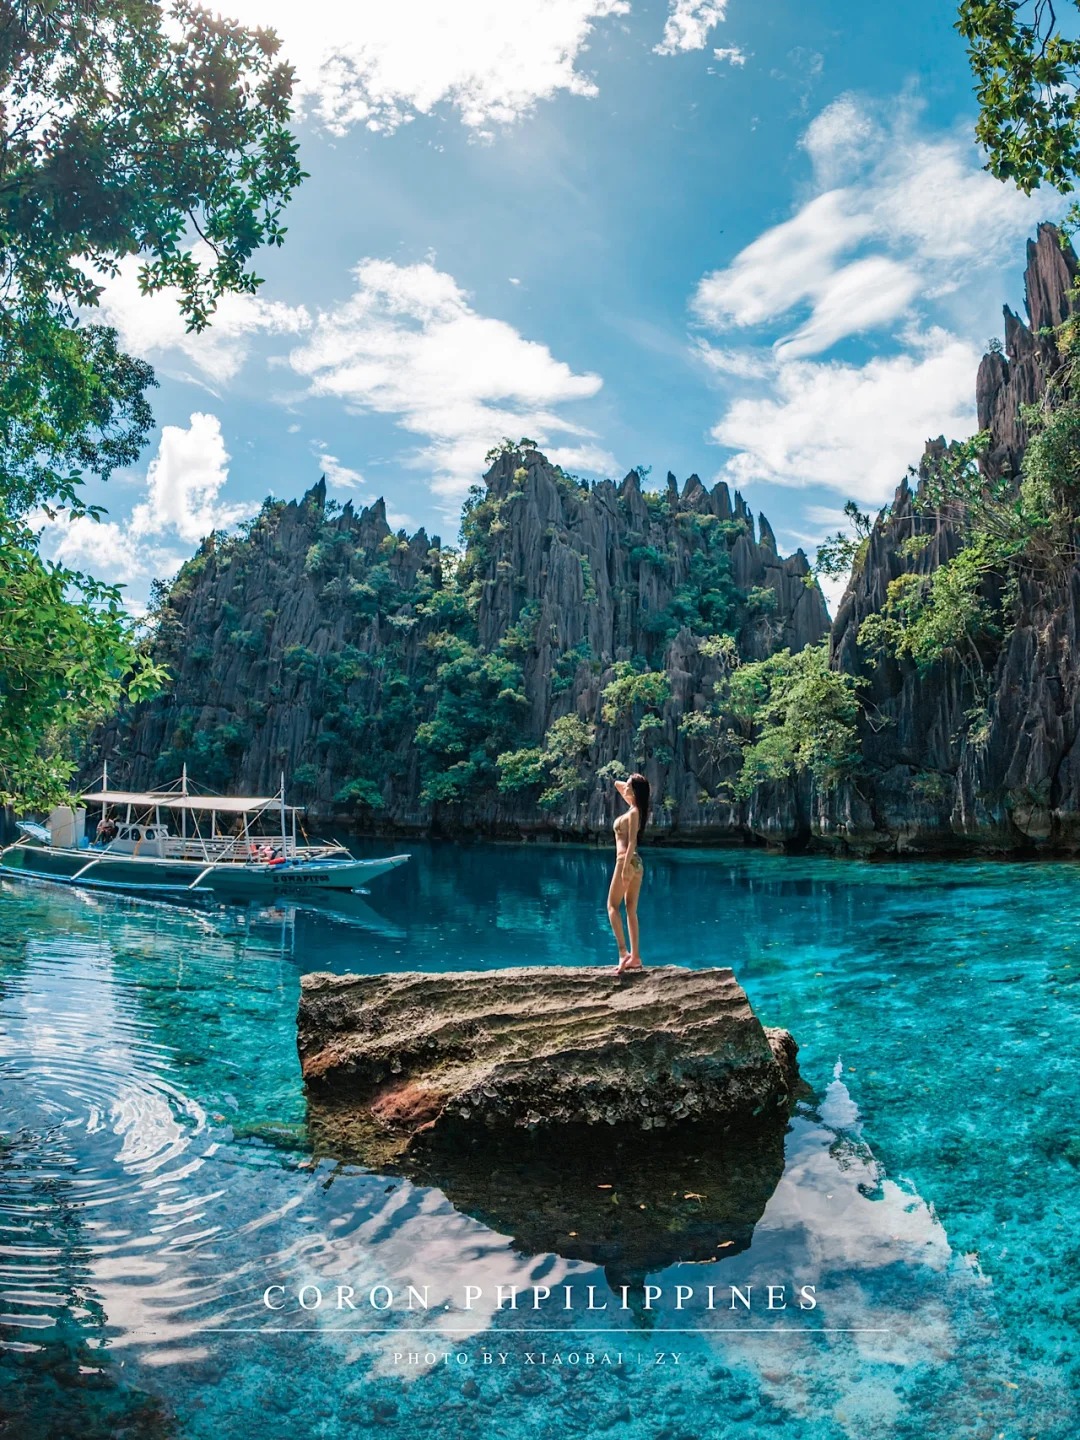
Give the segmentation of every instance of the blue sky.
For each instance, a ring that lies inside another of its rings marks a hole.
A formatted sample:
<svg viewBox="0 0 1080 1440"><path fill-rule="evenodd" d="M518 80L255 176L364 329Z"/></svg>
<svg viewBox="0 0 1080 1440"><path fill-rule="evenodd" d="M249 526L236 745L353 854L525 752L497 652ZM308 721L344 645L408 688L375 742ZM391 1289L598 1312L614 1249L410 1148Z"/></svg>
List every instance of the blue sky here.
<svg viewBox="0 0 1080 1440"><path fill-rule="evenodd" d="M151 577L168 575L209 529L250 515L267 493L292 499L326 472L333 496L362 505L384 495L392 522L455 540L460 500L496 439L528 433L572 472L620 477L633 465L730 482L771 519L782 548L812 548L836 523L848 495L871 507L884 503L928 436L973 431L975 369L987 338L1001 333L1001 304L1022 305L1023 242L1038 220L1061 213L1058 196L1023 197L984 174L971 139L974 111L970 77L951 6L914 0L905 6L700 0L396 0L395 5L241 0L231 12L277 28L301 76L300 157L310 176L290 206L287 246L262 260L259 298L227 298L212 332L186 337L171 297L140 298L131 266L105 290L104 315L158 372L157 431L140 464L102 487L108 523L59 525L46 541L55 553L145 597Z"/></svg>

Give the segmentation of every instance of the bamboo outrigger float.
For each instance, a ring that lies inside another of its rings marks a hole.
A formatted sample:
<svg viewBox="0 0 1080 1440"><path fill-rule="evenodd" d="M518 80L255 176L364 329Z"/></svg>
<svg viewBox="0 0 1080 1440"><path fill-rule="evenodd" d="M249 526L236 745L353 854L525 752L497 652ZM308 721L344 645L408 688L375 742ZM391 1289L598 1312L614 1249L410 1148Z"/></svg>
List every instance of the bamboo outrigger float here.
<svg viewBox="0 0 1080 1440"><path fill-rule="evenodd" d="M203 897L241 901L282 899L355 890L376 877L407 862L409 854L359 861L341 844L313 844L297 839L299 807L286 804L284 776L278 794L267 797L232 797L191 793L185 768L180 781L159 791L137 792L110 789L104 771L101 789L81 795L75 804L56 807L45 825L19 821L22 839L0 852L0 874L179 900ZM87 807L101 809L102 821L96 827L97 840L86 838ZM220 833L221 824L229 825L229 834Z"/></svg>

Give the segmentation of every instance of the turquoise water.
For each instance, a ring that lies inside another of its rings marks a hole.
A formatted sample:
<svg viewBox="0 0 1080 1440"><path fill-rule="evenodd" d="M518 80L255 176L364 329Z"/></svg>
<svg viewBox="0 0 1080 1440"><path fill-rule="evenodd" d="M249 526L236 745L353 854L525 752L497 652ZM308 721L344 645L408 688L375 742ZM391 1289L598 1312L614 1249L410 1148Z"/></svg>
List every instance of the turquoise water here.
<svg viewBox="0 0 1080 1440"><path fill-rule="evenodd" d="M311 1156L294 1043L299 974L309 970L457 969L615 960L604 908L610 857L583 847L412 845L412 865L373 883L370 900L342 919L314 913L205 914L0 882L0 1419L19 1440L50 1436L246 1437L256 1422L281 1435L337 1438L360 1433L533 1437L602 1432L628 1440L889 1438L1069 1440L1079 1431L1080 1151L1076 1025L1080 1008L1080 867L1065 863L855 863L719 851L648 852L641 910L645 962L733 966L763 1022L792 1029L811 1096L799 1104L747 1245L717 1237L716 1256L678 1261L645 1277L661 1292L651 1309L618 1310L612 1271L524 1241L545 1229L545 1192L511 1187L496 1218L438 1188ZM395 1292L393 1308L301 1309L295 1297L305 1283L329 1295L343 1282L362 1298L377 1284ZM574 1309L495 1309L495 1286L573 1288ZM816 1285L817 1309L765 1309L766 1285ZM753 1286L753 1307L703 1309L708 1286ZM408 1284L428 1286L430 1309L401 1308ZM263 1305L267 1285L283 1285L281 1311ZM607 1311L583 1309L587 1285ZM464 1283L484 1293L465 1311ZM677 1284L695 1295L676 1308Z"/></svg>

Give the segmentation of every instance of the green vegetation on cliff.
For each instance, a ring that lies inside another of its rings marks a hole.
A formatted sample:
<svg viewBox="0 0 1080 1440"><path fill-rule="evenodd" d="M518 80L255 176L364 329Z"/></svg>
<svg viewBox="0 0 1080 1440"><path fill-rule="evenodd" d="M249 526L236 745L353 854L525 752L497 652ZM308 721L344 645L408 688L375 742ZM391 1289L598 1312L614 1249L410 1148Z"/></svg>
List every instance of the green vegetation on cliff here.
<svg viewBox="0 0 1080 1440"><path fill-rule="evenodd" d="M615 775L651 766L662 790L679 787L723 801L730 795L739 756L715 776L685 781L692 741L678 727L688 699L674 688L685 654L702 673L694 683L711 693L716 665L708 646L720 637L750 664L821 639L828 623L819 592L806 590L804 557L779 558L773 545L755 542L750 512L722 486L710 494L694 479L682 495L638 491L639 476L592 486L562 472L525 443L500 449L486 482L465 498L458 547L388 529L381 503L358 514L327 501L321 485L298 504L271 503L234 537L212 536L153 601L154 658L175 676L162 698L123 709L103 741L112 773L139 784L169 781L186 763L193 778L216 788L266 788L284 771L300 800L335 823L421 822L437 814L456 826L471 815L546 815L560 826L575 823ZM794 746L791 774L804 768L808 747ZM749 744L754 721L743 718Z"/></svg>
<svg viewBox="0 0 1080 1440"><path fill-rule="evenodd" d="M1025 581L1046 589L1059 580L1078 559L1077 518L1080 513L1080 406L1074 397L1080 353L1080 330L1072 317L1050 335L1059 361L1037 402L1022 406L1019 417L1028 437L1017 475L1007 466L999 472L986 463L991 437L987 431L927 456L913 501L910 529L898 552L915 567L937 528L946 524L957 541L955 552L929 570L912 568L890 580L884 605L861 623L858 639L873 664L883 655L911 658L922 671L947 660L959 665L978 699L988 667L1018 618ZM1080 303L1080 289L1073 289L1068 300L1074 308ZM982 713L976 704L970 715L977 721Z"/></svg>
<svg viewBox="0 0 1080 1440"><path fill-rule="evenodd" d="M711 703L704 709L688 713L681 723L682 732L700 743L719 772L730 758L737 764L728 788L735 799L748 799L761 782L785 780L807 773L821 790L828 790L857 770L860 754L857 724L859 709L856 678L829 667L827 640L793 654L787 648L759 662L743 663L726 637L715 637L711 642L715 654L725 662L725 673L715 687Z"/></svg>

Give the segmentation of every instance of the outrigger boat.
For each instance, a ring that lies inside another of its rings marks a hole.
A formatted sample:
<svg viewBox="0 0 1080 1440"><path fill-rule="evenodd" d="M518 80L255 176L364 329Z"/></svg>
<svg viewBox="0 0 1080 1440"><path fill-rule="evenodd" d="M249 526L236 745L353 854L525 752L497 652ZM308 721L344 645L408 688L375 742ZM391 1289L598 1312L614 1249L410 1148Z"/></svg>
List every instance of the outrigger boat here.
<svg viewBox="0 0 1080 1440"><path fill-rule="evenodd" d="M0 873L82 887L184 900L210 897L226 901L279 900L354 890L409 860L408 854L369 860L355 859L343 845L300 843L297 836L299 807L286 804L284 777L278 794L268 797L234 797L190 793L185 769L180 782L157 791L137 792L109 789L106 770L100 790L82 794L74 804L55 807L46 824L18 821L21 839L0 852ZM101 808L104 833L101 839L87 840L87 807Z"/></svg>

